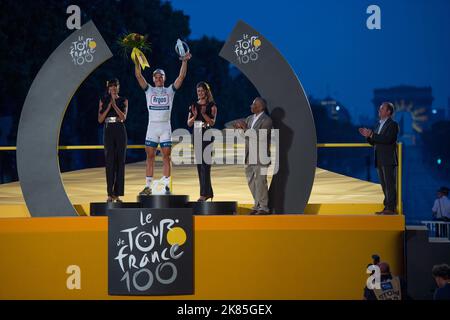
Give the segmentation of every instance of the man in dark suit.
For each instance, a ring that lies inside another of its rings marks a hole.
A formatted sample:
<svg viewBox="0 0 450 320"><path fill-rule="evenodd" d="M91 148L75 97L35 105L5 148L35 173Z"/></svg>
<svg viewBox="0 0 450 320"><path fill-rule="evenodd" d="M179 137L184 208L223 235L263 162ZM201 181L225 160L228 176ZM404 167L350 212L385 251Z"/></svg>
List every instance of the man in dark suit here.
<svg viewBox="0 0 450 320"><path fill-rule="evenodd" d="M375 147L375 163L385 198L383 211L376 213L378 214L389 215L397 214L395 213L397 201L396 196L396 168L398 164L397 151L397 139L399 128L397 123L392 118L394 111L394 107L392 103L388 102L381 103L379 110L379 116L380 120L375 130L364 128L359 129L360 134L365 137L368 142Z"/></svg>
<svg viewBox="0 0 450 320"><path fill-rule="evenodd" d="M270 163L264 163L260 157L261 156L259 152L260 148L266 148L266 155L270 157L270 140L272 125L272 119L265 112L267 108L267 103L265 99L258 97L254 99L251 108L252 115L248 116L245 121L241 120L236 121L232 126L236 129L242 129L246 132L251 129L255 131L255 136L248 135L249 139L246 139L245 158L245 171L248 184L254 200L254 206L250 214L253 215L266 215L270 214L267 178L267 169ZM268 162L271 162L269 157Z"/></svg>

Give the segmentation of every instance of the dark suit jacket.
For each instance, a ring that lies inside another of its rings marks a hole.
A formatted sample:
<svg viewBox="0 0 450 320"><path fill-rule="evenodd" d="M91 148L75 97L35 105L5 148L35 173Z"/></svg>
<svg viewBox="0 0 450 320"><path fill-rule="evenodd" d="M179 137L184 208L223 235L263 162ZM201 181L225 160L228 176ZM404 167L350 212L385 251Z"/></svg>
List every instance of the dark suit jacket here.
<svg viewBox="0 0 450 320"><path fill-rule="evenodd" d="M397 139L399 128L397 123L392 118L388 118L385 123L379 135L378 132L380 123L375 129L372 138L367 138L367 140L370 144L374 146L375 156L375 167L386 166L398 166L397 149Z"/></svg>
<svg viewBox="0 0 450 320"><path fill-rule="evenodd" d="M272 125L272 119L264 112L258 119L253 128L258 132L257 142L250 139L246 139L245 158L245 163L248 164L249 156L249 144L253 144L253 146L258 145L258 153L259 151L259 146L262 141L267 137L267 155L270 155L270 141ZM250 129L252 125L254 115L250 115L245 120L248 129ZM259 129L267 129L267 136L263 135L259 135Z"/></svg>

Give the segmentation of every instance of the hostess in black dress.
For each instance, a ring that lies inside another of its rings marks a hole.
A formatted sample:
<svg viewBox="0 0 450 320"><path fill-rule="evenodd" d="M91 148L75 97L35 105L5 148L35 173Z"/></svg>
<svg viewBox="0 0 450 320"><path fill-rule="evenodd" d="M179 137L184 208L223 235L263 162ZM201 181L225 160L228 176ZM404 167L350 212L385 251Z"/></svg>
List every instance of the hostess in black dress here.
<svg viewBox="0 0 450 320"><path fill-rule="evenodd" d="M211 165L204 162L203 155L201 163L197 164L197 168L199 180L200 188L200 195L207 198L211 198L214 196L213 191L211 180ZM196 102L189 108L189 112L192 113L191 107L196 108L197 114L195 121L199 121L203 122L202 131L203 135L211 126L207 124L201 112L202 109L205 105L201 105ZM216 106L214 102L206 103L206 114L209 118L213 119L215 117L212 113L212 107ZM212 143L213 143L213 139L212 141L202 141L202 156L206 147Z"/></svg>
<svg viewBox="0 0 450 320"><path fill-rule="evenodd" d="M103 136L105 157L107 190L108 196L113 197L124 196L124 187L125 165L127 141L127 134L124 122L120 121L118 116L114 108L111 108L105 118ZM117 107L123 112L125 112L126 106L125 104L126 98L120 96L116 101ZM107 107L110 101L110 97L101 98L103 103L102 111L107 109Z"/></svg>

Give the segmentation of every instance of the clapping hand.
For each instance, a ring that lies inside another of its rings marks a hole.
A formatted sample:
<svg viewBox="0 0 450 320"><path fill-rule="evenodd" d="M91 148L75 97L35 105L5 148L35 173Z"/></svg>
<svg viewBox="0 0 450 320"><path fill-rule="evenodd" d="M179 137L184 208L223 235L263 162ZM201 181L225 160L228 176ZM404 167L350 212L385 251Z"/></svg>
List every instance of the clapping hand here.
<svg viewBox="0 0 450 320"><path fill-rule="evenodd" d="M371 129L363 128L359 128L358 130L360 134L366 138L368 138L372 136L373 131Z"/></svg>
<svg viewBox="0 0 450 320"><path fill-rule="evenodd" d="M192 104L191 109L192 115L196 117L197 115L197 108L193 105Z"/></svg>
<svg viewBox="0 0 450 320"><path fill-rule="evenodd" d="M236 129L246 129L247 127L246 123L242 120L238 120L234 123L233 127Z"/></svg>

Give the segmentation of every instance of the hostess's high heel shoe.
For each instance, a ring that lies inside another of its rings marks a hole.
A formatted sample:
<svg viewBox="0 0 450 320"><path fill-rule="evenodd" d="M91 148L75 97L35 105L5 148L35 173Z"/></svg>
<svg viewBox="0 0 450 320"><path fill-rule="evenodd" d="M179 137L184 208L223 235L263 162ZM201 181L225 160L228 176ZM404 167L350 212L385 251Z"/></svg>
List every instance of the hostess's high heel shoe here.
<svg viewBox="0 0 450 320"><path fill-rule="evenodd" d="M213 197L215 196L206 196L205 198L204 196L205 200L203 201L207 201L207 200L211 199L211 203L213 201Z"/></svg>

